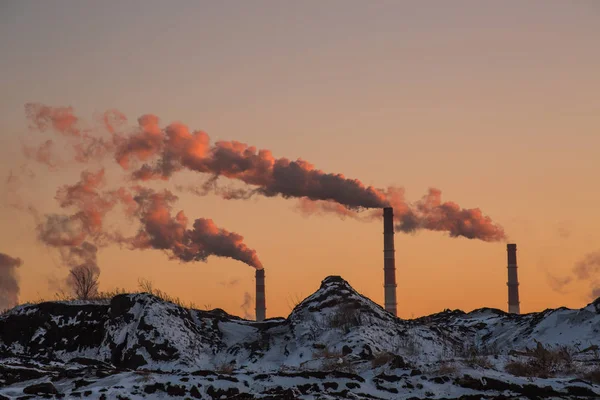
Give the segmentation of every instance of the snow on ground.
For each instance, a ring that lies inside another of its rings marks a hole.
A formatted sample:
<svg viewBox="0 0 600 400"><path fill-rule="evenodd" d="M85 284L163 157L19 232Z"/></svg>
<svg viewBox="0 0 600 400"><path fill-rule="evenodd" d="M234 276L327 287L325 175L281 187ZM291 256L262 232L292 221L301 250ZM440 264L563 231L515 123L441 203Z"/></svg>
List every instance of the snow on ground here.
<svg viewBox="0 0 600 400"><path fill-rule="evenodd" d="M600 300L580 310L562 308L523 315L511 315L495 309L480 309L472 312L448 311L412 320L398 319L370 300L360 295L341 277L327 277L317 291L295 307L289 317L257 322L244 320L219 310L207 311L185 309L147 294L120 295L107 302L55 302L20 306L0 316L0 397L16 398L32 391L55 390L59 393L94 398L168 398L182 396L211 399L226 398L245 393L254 398L374 398L388 399L453 398L483 394L489 398L499 398L503 395L513 398L554 398L577 395L600 398L600 387L578 378L586 371L599 369L600 325ZM570 371L553 370L547 378L515 377L504 370L507 363L536 361L533 350L544 353L566 347L570 355ZM50 382L38 388L32 385Z"/></svg>

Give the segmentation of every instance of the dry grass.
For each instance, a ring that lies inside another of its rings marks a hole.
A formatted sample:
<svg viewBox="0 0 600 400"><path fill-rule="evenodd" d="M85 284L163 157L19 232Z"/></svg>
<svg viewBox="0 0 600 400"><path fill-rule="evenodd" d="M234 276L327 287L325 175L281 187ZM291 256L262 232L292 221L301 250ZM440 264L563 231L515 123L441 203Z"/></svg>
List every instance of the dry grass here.
<svg viewBox="0 0 600 400"><path fill-rule="evenodd" d="M116 288L111 290L98 292L92 296L85 300L88 301L94 301L107 302L111 300L115 296L129 293L123 288ZM56 301L70 301L77 300L80 298L63 290L57 291L54 296ZM40 298L41 301L37 302L37 303L46 301Z"/></svg>
<svg viewBox="0 0 600 400"><path fill-rule="evenodd" d="M124 294L147 293L159 298L164 301L172 303L180 307L190 309L197 309L196 304L192 302L187 303L178 297L169 295L169 294L155 287L151 281L144 279L140 279L138 282L138 290L129 291L123 288L117 288L110 290L99 292L85 301L98 302L104 302L108 303L115 296ZM78 300L78 298L72 294L63 290L59 290L54 295L54 299L49 300L42 298L24 303L22 304L34 305L51 301L71 301ZM7 309L5 310L0 310L0 316L11 310ZM205 305L205 309L209 310L211 306L209 305Z"/></svg>
<svg viewBox="0 0 600 400"><path fill-rule="evenodd" d="M178 297L169 295L169 294L159 289L154 287L152 281L145 279L138 279L138 287L141 293L147 293L159 298L164 301L172 303L180 307L190 309L196 309L195 303L191 302L187 303L182 300Z"/></svg>
<svg viewBox="0 0 600 400"><path fill-rule="evenodd" d="M528 361L514 361L510 362L505 365L505 370L511 374L516 376L535 377L546 378L554 376L558 374L567 374L575 372L576 369L570 351L567 347L561 347L553 349L545 348L542 343L538 342L536 349L526 353L528 357Z"/></svg>

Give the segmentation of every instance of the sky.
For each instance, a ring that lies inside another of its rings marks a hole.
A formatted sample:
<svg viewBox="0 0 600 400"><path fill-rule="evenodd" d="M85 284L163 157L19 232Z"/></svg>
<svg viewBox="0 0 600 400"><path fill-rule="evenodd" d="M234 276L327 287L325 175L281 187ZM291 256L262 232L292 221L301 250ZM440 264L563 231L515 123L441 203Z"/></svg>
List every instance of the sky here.
<svg viewBox="0 0 600 400"><path fill-rule="evenodd" d="M24 178L18 194L42 213L60 212L55 197L58 186L76 183L82 170L99 166L72 164L53 171L25 157L22 145L43 142L49 133L32 132L23 107L30 102L56 107L69 106L89 126L106 110L118 109L133 127L142 114L156 114L162 127L177 121L208 133L212 141L235 140L272 151L274 156L306 160L325 172L338 173L376 187L403 186L407 201L418 201L431 186L441 190L443 198L467 208L478 208L504 228L510 242L517 243L522 313L560 306L579 308L592 301L591 290L599 287L600 255L599 211L600 133L600 5L594 1L423 2L330 0L326 1L127 1L81 2L57 0L45 1L0 2L0 176L7 177L26 164L36 178ZM173 191L175 185L199 186L207 176L185 170L168 182L151 183L153 188L170 188L179 198L173 209L184 210L189 219L210 218L220 227L239 233L250 248L255 249L266 270L267 316L286 316L296 302L314 292L327 275L340 275L361 293L383 304L383 228L380 220L367 223L330 215L305 215L297 210L298 200L276 196L227 201L214 194L201 197ZM447 309L507 308L506 243L451 237L445 232L395 233L398 314L405 319ZM245 292L254 293L254 268L229 258L209 257L206 262L177 262L159 250L134 250L111 244L98 250L101 290L136 289L139 278L151 280L160 289L202 307L220 307L233 314L244 315ZM45 246L37 239L35 219L7 204L7 187L0 211L0 252L23 261L16 271L20 285L19 302L51 299L68 270L56 249ZM585 259L591 271L584 279L573 274ZM572 280L557 291L549 277ZM119 165L108 162L107 176L119 176ZM135 230L116 215L111 215L111 223Z"/></svg>

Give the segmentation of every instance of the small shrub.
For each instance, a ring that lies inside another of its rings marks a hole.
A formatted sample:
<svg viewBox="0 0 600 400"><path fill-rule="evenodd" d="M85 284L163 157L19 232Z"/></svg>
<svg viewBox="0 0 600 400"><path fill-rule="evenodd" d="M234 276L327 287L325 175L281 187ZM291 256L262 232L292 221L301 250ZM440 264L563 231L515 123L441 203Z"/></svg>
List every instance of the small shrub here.
<svg viewBox="0 0 600 400"><path fill-rule="evenodd" d="M510 361L505 366L505 371L512 375L521 377L525 377L536 376L534 370L529 363L518 361Z"/></svg>
<svg viewBox="0 0 600 400"><path fill-rule="evenodd" d="M505 365L505 370L510 373L517 376L522 376L546 378L562 373L566 374L575 372L575 368L570 350L566 347L561 347L554 349L545 348L542 343L538 342L536 348L530 352L526 353L529 358L527 362L515 361L509 363Z"/></svg>
<svg viewBox="0 0 600 400"><path fill-rule="evenodd" d="M329 316L328 323L329 328L337 328L341 329L344 333L349 333L352 327L361 326L362 322L360 311L349 304L345 304L337 307L337 312Z"/></svg>

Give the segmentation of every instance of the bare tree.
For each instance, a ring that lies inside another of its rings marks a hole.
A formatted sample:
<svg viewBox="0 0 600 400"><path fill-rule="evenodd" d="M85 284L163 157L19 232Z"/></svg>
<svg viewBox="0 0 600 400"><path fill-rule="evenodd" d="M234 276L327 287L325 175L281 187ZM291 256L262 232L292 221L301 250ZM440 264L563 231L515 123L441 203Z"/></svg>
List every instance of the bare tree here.
<svg viewBox="0 0 600 400"><path fill-rule="evenodd" d="M144 278L139 278L138 281L138 288L143 292L151 294L154 294L155 292L154 286L152 281L148 279Z"/></svg>
<svg viewBox="0 0 600 400"><path fill-rule="evenodd" d="M68 282L76 298L83 300L86 300L95 297L98 293L98 287L99 285L98 280L100 272L99 269L91 267L90 265L82 264L71 269L68 279Z"/></svg>

